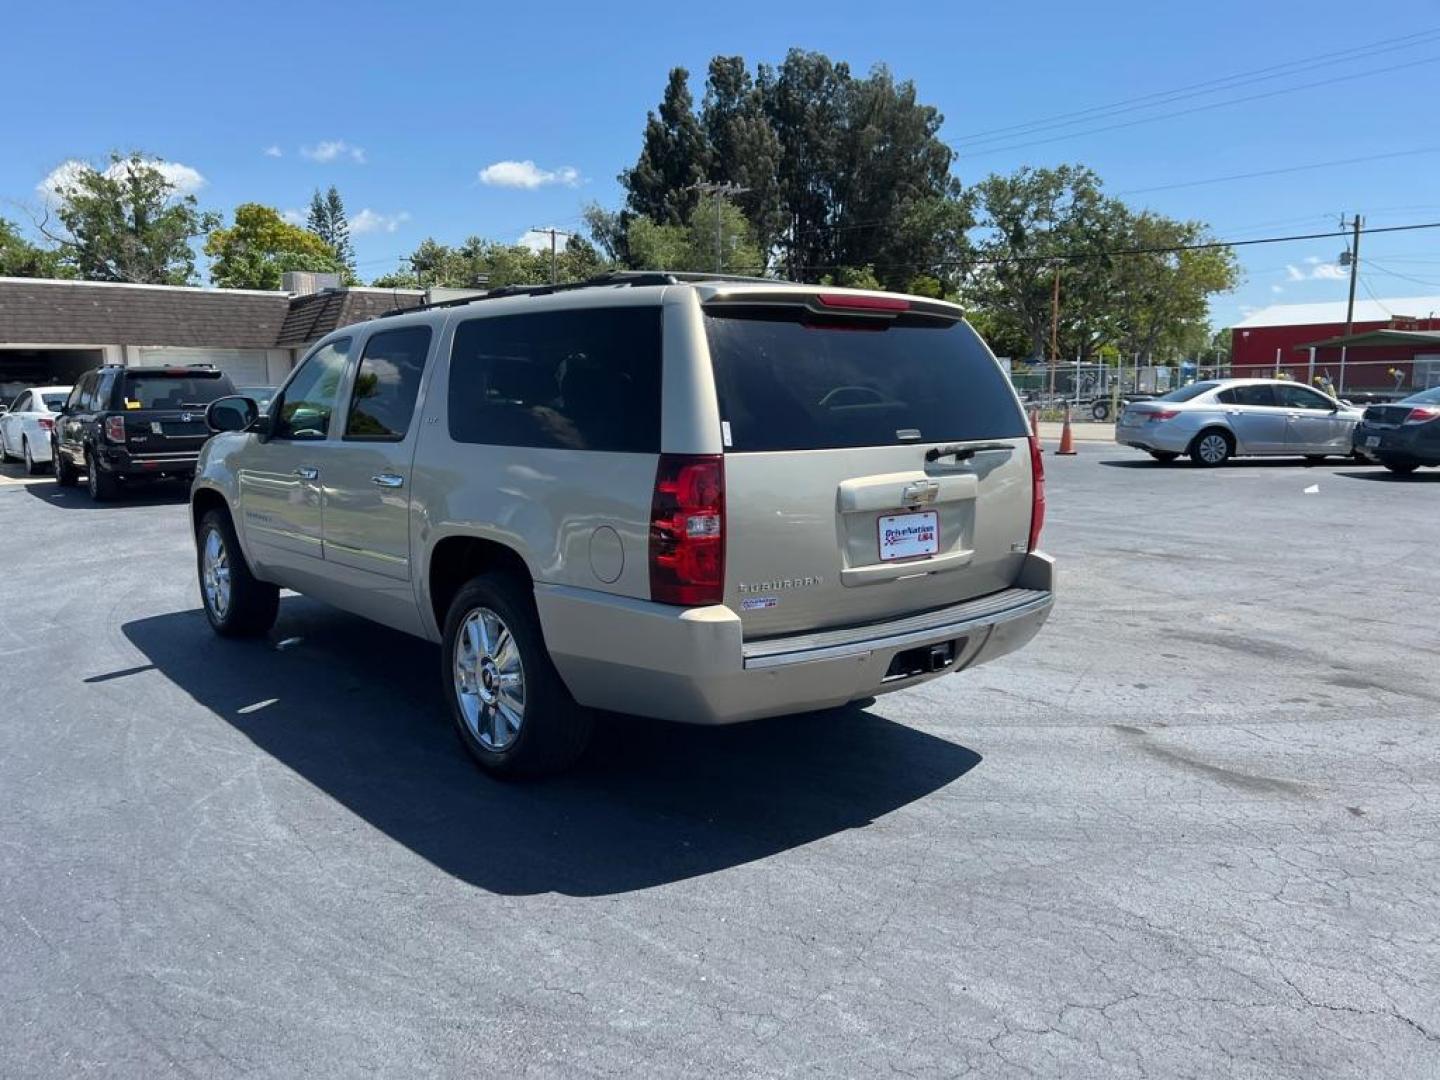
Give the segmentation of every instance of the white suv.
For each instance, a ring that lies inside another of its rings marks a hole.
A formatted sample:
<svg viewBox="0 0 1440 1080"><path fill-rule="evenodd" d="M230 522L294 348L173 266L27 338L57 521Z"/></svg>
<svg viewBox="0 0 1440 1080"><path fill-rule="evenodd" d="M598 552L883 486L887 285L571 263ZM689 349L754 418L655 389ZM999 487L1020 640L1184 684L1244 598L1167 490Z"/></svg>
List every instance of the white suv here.
<svg viewBox="0 0 1440 1080"><path fill-rule="evenodd" d="M241 396L215 402L191 498L202 589L208 620L221 635L265 633L274 622L282 586L442 644L441 674L460 740L495 774L553 772L580 754L599 709L712 725L839 705L971 667L1021 647L1040 629L1052 606L1052 561L1036 549L1045 507L1040 459L1017 398L989 350L953 305L913 296L676 274L631 274L570 286L510 290L349 326L318 342L264 412Z"/></svg>

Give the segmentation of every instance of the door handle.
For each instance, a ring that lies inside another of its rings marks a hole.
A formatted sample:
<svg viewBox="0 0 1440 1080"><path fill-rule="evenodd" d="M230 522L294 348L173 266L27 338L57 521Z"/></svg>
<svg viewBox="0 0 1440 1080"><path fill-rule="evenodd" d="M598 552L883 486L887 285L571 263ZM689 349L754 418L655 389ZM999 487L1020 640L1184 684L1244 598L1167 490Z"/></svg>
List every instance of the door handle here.
<svg viewBox="0 0 1440 1080"><path fill-rule="evenodd" d="M300 466L293 470L293 475L306 480L316 480L319 476L319 472L318 468L311 466Z"/></svg>
<svg viewBox="0 0 1440 1080"><path fill-rule="evenodd" d="M390 473L384 473L372 476L372 483L385 488L401 488L404 484L404 477L398 474Z"/></svg>

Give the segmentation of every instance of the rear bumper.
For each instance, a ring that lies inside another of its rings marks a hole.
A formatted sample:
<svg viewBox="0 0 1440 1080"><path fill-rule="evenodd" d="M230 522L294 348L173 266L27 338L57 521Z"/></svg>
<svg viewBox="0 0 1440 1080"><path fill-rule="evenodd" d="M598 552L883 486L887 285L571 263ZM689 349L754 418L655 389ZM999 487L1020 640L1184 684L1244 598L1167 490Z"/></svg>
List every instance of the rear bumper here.
<svg viewBox="0 0 1440 1080"><path fill-rule="evenodd" d="M1427 465L1440 464L1440 439L1436 439L1430 424L1421 424L1390 427L1371 426L1362 422L1356 426L1353 438L1354 450L1364 457L1373 461L1401 464L1416 464ZM1372 447L1366 444L1372 438L1379 440L1379 445Z"/></svg>
<svg viewBox="0 0 1440 1080"><path fill-rule="evenodd" d="M1165 452L1186 453L1194 433L1171 422L1162 421L1132 425L1117 425L1115 439L1116 443L1147 451L1154 450Z"/></svg>
<svg viewBox="0 0 1440 1080"><path fill-rule="evenodd" d="M198 452L135 454L124 448L101 446L98 451L99 465L105 472L119 476L132 477L191 477L195 474L199 456Z"/></svg>
<svg viewBox="0 0 1440 1080"><path fill-rule="evenodd" d="M723 606L682 609L561 586L536 585L536 598L547 646L559 672L578 702L597 708L698 724L720 724L831 707L896 690L996 659L1025 645L1046 621L1053 605L1053 559L1033 553L1014 588L944 609L867 626L744 643L738 616ZM941 671L886 679L897 654L954 642L953 661Z"/></svg>

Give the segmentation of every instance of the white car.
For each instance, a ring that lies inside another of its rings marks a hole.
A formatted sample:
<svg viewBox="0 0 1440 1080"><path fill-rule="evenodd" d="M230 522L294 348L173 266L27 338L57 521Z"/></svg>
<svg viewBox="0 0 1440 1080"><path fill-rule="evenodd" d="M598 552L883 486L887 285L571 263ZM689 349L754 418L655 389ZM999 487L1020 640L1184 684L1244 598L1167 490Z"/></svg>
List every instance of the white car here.
<svg viewBox="0 0 1440 1080"><path fill-rule="evenodd" d="M23 460L28 474L36 476L51 459L51 434L56 416L71 392L71 387L65 386L32 387L19 394L7 412L0 416L0 461L7 462L18 457Z"/></svg>

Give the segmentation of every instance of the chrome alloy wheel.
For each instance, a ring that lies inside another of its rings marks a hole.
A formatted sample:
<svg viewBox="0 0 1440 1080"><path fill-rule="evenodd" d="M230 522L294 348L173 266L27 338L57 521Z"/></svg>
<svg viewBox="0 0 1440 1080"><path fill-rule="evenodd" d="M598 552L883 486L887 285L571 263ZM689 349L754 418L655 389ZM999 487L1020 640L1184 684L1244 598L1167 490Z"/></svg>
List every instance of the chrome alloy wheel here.
<svg viewBox="0 0 1440 1080"><path fill-rule="evenodd" d="M206 604L217 619L224 620L231 604L231 582L228 552L220 532L212 528L206 535L202 559L202 585Z"/></svg>
<svg viewBox="0 0 1440 1080"><path fill-rule="evenodd" d="M454 686L461 712L469 732L487 750L498 753L507 749L517 740L524 719L525 701L524 670L518 645L504 621L491 608L479 607L468 613L457 635L453 662Z"/></svg>
<svg viewBox="0 0 1440 1080"><path fill-rule="evenodd" d="M1202 438L1198 445L1197 449L1200 456L1207 464L1218 464L1224 461L1229 454L1229 447L1225 437L1217 433L1211 433Z"/></svg>

